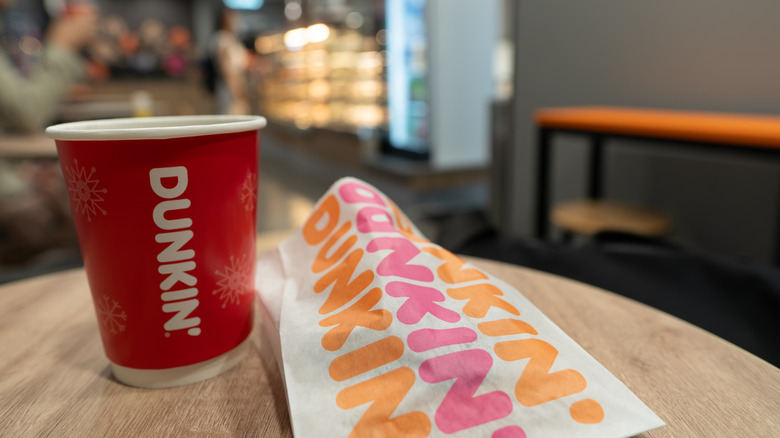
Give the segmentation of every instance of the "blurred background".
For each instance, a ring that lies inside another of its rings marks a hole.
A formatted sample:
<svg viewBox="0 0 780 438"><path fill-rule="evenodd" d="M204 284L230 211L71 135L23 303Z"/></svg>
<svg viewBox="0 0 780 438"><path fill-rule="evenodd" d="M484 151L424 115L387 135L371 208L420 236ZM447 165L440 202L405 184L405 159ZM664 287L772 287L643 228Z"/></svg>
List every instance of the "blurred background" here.
<svg viewBox="0 0 780 438"><path fill-rule="evenodd" d="M53 151L40 136L45 124L98 118L230 112L220 105L219 40L222 10L234 11L229 30L243 51L237 68L243 92L239 112L265 115L271 124L263 133L263 168L269 182L291 192L265 198L282 204L292 199L316 199L335 178L346 174L366 178L395 199L434 241L440 236L442 219L477 211L480 230L487 226L510 238L532 237L536 188L534 111L547 106L606 105L769 114L780 113L780 31L772 19L780 15L780 4L760 1L749 7L738 1L666 0L647 5L626 5L616 0L599 0L586 7L560 1L524 2L505 0L122 0L2 0L0 38L4 57L20 77L32 76L45 59L48 28L75 5L89 5L97 17L94 33L78 50L87 74L71 83L54 105L40 105L39 110L50 114L39 128L21 131L0 119L4 175L16 171L16 179L3 178L5 199L15 194L14 186L52 177L58 166L45 166ZM652 142L629 148L613 148L606 160L605 192L608 197L661 210L674 223L670 238L693 249L771 266L777 243L779 168L773 163L722 152L702 154L654 148ZM552 171L552 203L583 196L586 139L562 136ZM3 266L24 264L37 250L21 251L8 231L2 241ZM300 221L275 205L273 215L259 221L260 231L286 230ZM295 214L307 211L305 202L295 202Z"/></svg>
<svg viewBox="0 0 780 438"><path fill-rule="evenodd" d="M580 279L635 298L682 317L775 361L780 360L772 334L778 331L775 315L780 301L780 274L777 270L780 214L780 163L727 150L697 151L659 146L651 140L614 140L602 168L605 198L653 209L673 224L668 232L648 239L617 233L569 238L556 226L543 236L534 235L538 141L534 112L545 107L600 105L771 115L780 115L780 2L758 0L565 1L459 0L0 0L0 219L0 283L81 264L54 144L42 135L47 124L101 118L226 113L260 114L270 122L261 134L258 231L261 250L271 249L305 220L313 204L338 177L352 175L373 184L395 201L430 239L455 252L508 261ZM588 139L563 134L554 139L550 205L586 195Z"/></svg>
<svg viewBox="0 0 780 438"><path fill-rule="evenodd" d="M67 1L63 0L3 1L1 38L4 55L20 77L32 79L47 61L48 30L75 6L97 16L94 33L76 50L86 75L70 82L54 102L46 122L30 129L0 118L0 147L6 192L0 211L6 225L0 246L0 266L8 279L29 275L73 259L75 239L69 226L65 191L58 184L56 153L42 133L47 124L100 118L225 113L261 114L267 118L270 126L262 131L259 230L270 246L304 221L312 205L337 178L351 174L377 185L399 204L433 240L444 217L461 211L484 211L489 203L490 125L491 101L509 98L512 83L511 36L502 18L506 5L498 0L449 2L356 0L147 0L130 2L117 0ZM240 91L221 89L230 74L238 77Z"/></svg>

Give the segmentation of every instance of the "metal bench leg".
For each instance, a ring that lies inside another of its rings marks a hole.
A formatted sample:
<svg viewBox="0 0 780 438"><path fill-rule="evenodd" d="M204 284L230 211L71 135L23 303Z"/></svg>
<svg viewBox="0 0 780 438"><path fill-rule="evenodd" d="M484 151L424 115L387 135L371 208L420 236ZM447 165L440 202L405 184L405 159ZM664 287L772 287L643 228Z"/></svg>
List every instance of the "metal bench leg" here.
<svg viewBox="0 0 780 438"><path fill-rule="evenodd" d="M551 143L552 132L548 129L540 128L537 132L537 158L536 173L537 177L536 184L536 204L535 213L536 217L535 230L535 236L540 239L544 240L547 236L549 208L549 176L550 156L552 144Z"/></svg>
<svg viewBox="0 0 780 438"><path fill-rule="evenodd" d="M603 195L603 181L604 159L603 153L604 145L604 135L594 134L590 136L591 141L590 150L590 171L587 192L588 197L592 199L600 199Z"/></svg>

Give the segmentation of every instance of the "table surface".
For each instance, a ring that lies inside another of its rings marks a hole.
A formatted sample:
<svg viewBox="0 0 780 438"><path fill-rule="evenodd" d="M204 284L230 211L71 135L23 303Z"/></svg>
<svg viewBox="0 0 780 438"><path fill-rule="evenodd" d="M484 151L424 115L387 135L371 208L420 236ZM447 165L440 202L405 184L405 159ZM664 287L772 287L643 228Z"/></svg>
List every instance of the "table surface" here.
<svg viewBox="0 0 780 438"><path fill-rule="evenodd" d="M576 107L544 108L537 111L534 116L538 127L591 132L606 134L635 136L723 144L734 146L748 146L764 148L780 148L780 116L711 112L651 109L600 106L596 107Z"/></svg>
<svg viewBox="0 0 780 438"><path fill-rule="evenodd" d="M0 135L0 157L11 158L56 158L57 154L55 142L41 133L40 134L20 135L12 135L4 134Z"/></svg>
<svg viewBox="0 0 780 438"><path fill-rule="evenodd" d="M210 380L173 389L151 390L128 387L113 380L101 346L84 270L76 269L0 286L0 343L3 347L0 369L0 436L102 436L292 436L280 373L259 321L251 337L251 353L235 368ZM780 370L753 355L709 333L669 315L626 298L581 283L513 265L470 258L472 263L515 286L532 302L617 377L664 420L668 426L638 435L642 437L710 437L729 436L776 437L780 428Z"/></svg>

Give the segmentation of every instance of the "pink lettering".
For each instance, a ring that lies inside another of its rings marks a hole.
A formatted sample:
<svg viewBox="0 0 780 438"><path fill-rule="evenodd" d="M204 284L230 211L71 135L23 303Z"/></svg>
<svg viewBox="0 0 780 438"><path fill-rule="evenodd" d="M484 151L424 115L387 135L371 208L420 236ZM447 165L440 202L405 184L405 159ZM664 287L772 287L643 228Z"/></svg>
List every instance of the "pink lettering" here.
<svg viewBox="0 0 780 438"><path fill-rule="evenodd" d="M412 351L418 352L422 352L445 346L462 344L476 341L478 336L475 331L465 327L457 327L445 329L419 329L409 334L407 338L407 344Z"/></svg>
<svg viewBox="0 0 780 438"><path fill-rule="evenodd" d="M375 252L383 250L393 250L378 265L376 270L377 274L384 276L397 276L418 281L431 282L434 278L432 271L424 265L420 265L408 264L411 260L421 253L420 249L407 239L402 237L385 237L372 239L369 243L366 248L368 252Z"/></svg>
<svg viewBox="0 0 780 438"><path fill-rule="evenodd" d="M445 296L439 291L433 288L395 281L387 284L385 290L388 295L398 298L404 297L408 298L400 307L396 315L398 320L405 324L410 325L417 323L428 313L443 321L453 323L460 320L460 315L456 312L434 303L445 301Z"/></svg>
<svg viewBox="0 0 780 438"><path fill-rule="evenodd" d="M387 205L376 191L365 185L354 182L350 182L342 185L339 189L339 194L344 201L351 204L356 203L368 203L383 206Z"/></svg>
<svg viewBox="0 0 780 438"><path fill-rule="evenodd" d="M501 391L494 391L478 396L474 395L492 367L493 361L492 356L486 351L480 349L464 350L425 360L419 368L419 374L422 380L429 383L436 383L456 379L435 413L435 423L443 433L453 433L503 418L511 414L513 407L511 398L505 393Z"/></svg>
<svg viewBox="0 0 780 438"><path fill-rule="evenodd" d="M516 425L510 425L497 430L491 435L491 438L526 438L527 436L522 428Z"/></svg>
<svg viewBox="0 0 780 438"><path fill-rule="evenodd" d="M383 209L378 207L369 206L361 209L357 215L357 230L362 233L375 232L386 232L397 231L393 223L391 215Z"/></svg>

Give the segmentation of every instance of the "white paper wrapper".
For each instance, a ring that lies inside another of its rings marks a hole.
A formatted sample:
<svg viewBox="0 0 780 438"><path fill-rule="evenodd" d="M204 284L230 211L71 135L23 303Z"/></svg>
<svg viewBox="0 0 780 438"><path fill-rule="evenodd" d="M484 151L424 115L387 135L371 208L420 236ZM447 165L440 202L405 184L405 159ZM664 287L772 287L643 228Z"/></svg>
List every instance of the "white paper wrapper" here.
<svg viewBox="0 0 780 438"><path fill-rule="evenodd" d="M627 437L665 425L654 413L609 372L546 317L517 290L425 239L396 206L375 188L351 177L337 181L316 205L306 224L272 253L258 262L258 289L263 304L267 333L276 347L284 374L294 434L298 437L463 436L503 438L540 437Z"/></svg>

